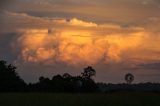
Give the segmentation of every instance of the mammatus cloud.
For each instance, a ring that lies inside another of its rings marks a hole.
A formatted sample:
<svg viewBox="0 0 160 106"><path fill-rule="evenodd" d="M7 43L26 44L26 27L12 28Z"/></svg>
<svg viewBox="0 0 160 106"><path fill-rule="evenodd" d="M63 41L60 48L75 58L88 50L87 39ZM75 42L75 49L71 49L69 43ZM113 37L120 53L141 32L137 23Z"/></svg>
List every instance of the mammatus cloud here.
<svg viewBox="0 0 160 106"><path fill-rule="evenodd" d="M94 65L100 62L107 63L115 62L115 63L124 61L123 53L130 50L135 50L141 45L146 34L143 28L135 27L128 28L124 28L118 25L111 24L107 24L99 25L95 23L90 22L86 22L75 18L74 19L63 21L62 22L65 27L58 27L54 26L53 29L19 29L19 31L23 35L18 38L17 39L17 45L21 45L21 53L19 57L20 58L26 62L41 62L45 64L54 64L54 62L62 62L74 66L86 64L90 65ZM54 20L53 24L59 22L56 22L60 20Z"/></svg>

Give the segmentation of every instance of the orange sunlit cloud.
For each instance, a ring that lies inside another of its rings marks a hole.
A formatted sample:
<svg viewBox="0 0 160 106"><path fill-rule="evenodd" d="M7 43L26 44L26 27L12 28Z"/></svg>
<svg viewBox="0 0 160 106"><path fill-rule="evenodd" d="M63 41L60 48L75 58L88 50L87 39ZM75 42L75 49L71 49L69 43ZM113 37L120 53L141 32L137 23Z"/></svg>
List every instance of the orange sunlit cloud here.
<svg viewBox="0 0 160 106"><path fill-rule="evenodd" d="M112 25L108 24L98 25L94 23L89 22L85 22L74 18L69 21L64 21L63 23L66 27L60 27L52 29L24 29L19 31L24 33L23 34L17 41L22 47L21 57L24 61L29 62L43 62L50 63L59 62L63 62L67 64L77 66L75 65L86 64L93 65L99 63L99 62L108 63L113 62L117 63L118 62L125 61L125 56L123 55L130 56L126 54L129 51L135 51L140 52L138 51L142 49L142 44L147 44L147 40L148 34L143 28L136 27L126 28L121 27L117 25ZM129 55L131 56L127 58L130 58L134 55Z"/></svg>
<svg viewBox="0 0 160 106"><path fill-rule="evenodd" d="M0 32L0 58L14 64L18 67L17 72L27 81L35 81L40 76L49 76L66 72L72 75L76 75L81 72L83 68L89 65L93 67L97 72L96 81L116 82L123 82L122 76L127 72L133 73L136 77L137 82L152 81L160 81L159 73L160 65L160 13L159 15L160 4L159 0L5 0L1 0L0 11L0 21L1 25ZM148 76L141 76L145 74Z"/></svg>

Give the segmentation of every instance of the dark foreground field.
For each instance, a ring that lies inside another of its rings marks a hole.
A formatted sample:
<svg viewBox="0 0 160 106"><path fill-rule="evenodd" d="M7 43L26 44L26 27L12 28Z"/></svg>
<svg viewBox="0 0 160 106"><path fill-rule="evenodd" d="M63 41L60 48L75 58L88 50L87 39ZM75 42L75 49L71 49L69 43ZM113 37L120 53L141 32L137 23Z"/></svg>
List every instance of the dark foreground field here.
<svg viewBox="0 0 160 106"><path fill-rule="evenodd" d="M98 94L66 94L42 93L1 93L0 96L0 106L160 106L160 93L127 93L129 92L122 93L122 92L120 93L116 93Z"/></svg>

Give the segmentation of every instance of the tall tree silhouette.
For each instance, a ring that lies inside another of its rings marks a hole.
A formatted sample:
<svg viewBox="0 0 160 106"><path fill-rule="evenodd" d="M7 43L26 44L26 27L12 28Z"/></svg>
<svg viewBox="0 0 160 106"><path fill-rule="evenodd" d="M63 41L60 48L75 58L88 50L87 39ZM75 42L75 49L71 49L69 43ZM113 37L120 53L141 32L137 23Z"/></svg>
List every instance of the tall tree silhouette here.
<svg viewBox="0 0 160 106"><path fill-rule="evenodd" d="M92 79L90 78L96 75L96 71L90 66L89 66L85 68L84 67L84 71L85 72L81 73L83 78L90 79Z"/></svg>
<svg viewBox="0 0 160 106"><path fill-rule="evenodd" d="M16 70L16 67L11 64L8 65L6 61L2 60L0 60L0 91L18 91L22 90L21 91L25 89L26 84L25 83L18 75L15 70Z"/></svg>

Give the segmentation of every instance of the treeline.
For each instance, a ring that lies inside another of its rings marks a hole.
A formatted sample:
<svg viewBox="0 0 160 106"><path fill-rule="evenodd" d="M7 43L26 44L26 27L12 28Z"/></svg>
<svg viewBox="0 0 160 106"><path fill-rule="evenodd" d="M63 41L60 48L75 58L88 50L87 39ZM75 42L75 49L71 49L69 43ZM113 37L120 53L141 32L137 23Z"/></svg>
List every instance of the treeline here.
<svg viewBox="0 0 160 106"><path fill-rule="evenodd" d="M68 92L72 93L79 92L106 92L133 91L143 91L160 92L160 84L158 83L150 83L130 84L125 84L127 83L121 84L113 84L99 83L95 83L95 81L91 78L96 75L96 71L90 66L86 67L81 74L82 75L76 76L71 76L70 74L66 73L65 73L62 75L56 75L51 78L51 79L43 77L43 76L40 77L38 82L34 83L30 83L28 84L22 79L20 77L16 72L16 67L11 64L7 64L7 62L2 60L0 62L0 92Z"/></svg>
<svg viewBox="0 0 160 106"><path fill-rule="evenodd" d="M16 70L16 67L11 64L8 65L6 61L1 60L0 63L0 91L3 92L11 92L15 91L16 92L20 91L24 91L25 88L26 90L27 85L24 81L24 80L19 77L15 70Z"/></svg>
<svg viewBox="0 0 160 106"><path fill-rule="evenodd" d="M53 78L52 79L41 77L39 78L39 82L38 82L34 84L30 84L28 85L29 89L28 89L29 91L40 92L95 92L97 90L96 86L97 88L96 84L92 79L84 78L80 76L71 76L68 74L64 74L63 76L59 75L53 76Z"/></svg>
<svg viewBox="0 0 160 106"><path fill-rule="evenodd" d="M16 67L11 64L8 65L6 61L1 60L0 63L0 92L38 92L96 92L97 90L97 86L93 79L92 78L96 73L94 69L90 66L89 65L86 69L85 67L84 70L79 76L71 76L70 74L66 73L62 75L56 75L51 78L53 79L46 78L42 76L40 77L38 82L36 83L34 83L26 84L23 79L20 78L16 72Z"/></svg>

